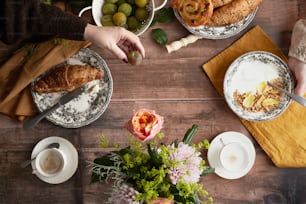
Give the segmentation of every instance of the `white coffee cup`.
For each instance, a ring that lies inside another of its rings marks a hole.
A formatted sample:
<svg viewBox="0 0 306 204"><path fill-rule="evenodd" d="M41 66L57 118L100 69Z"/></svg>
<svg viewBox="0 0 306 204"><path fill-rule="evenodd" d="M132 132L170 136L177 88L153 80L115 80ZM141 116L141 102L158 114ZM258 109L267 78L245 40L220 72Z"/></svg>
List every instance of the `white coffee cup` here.
<svg viewBox="0 0 306 204"><path fill-rule="evenodd" d="M248 153L246 149L242 144L236 142L232 142L234 143L225 144L222 148L220 152L220 160L221 164L226 170L234 172L243 171L248 166L249 162L249 158Z"/></svg>
<svg viewBox="0 0 306 204"><path fill-rule="evenodd" d="M62 172L66 164L66 159L64 154L60 149L56 148L52 148L50 149L46 149L41 151L37 156L35 160L35 170L33 170L34 175L35 174L39 174L46 177L53 177L57 175Z"/></svg>

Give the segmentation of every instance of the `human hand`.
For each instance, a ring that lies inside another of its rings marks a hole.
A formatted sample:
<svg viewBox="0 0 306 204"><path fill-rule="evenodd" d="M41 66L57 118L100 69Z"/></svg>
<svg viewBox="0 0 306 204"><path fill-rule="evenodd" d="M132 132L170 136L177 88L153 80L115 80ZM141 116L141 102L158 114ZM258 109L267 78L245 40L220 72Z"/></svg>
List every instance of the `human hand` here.
<svg viewBox="0 0 306 204"><path fill-rule="evenodd" d="M288 64L289 67L293 73L296 79L297 83L295 89L295 93L303 97L306 92L306 63L303 62L293 57L289 57Z"/></svg>
<svg viewBox="0 0 306 204"><path fill-rule="evenodd" d="M102 27L98 27L87 23L84 34L84 39L89 41L95 45L101 48L105 48L110 51L120 59L127 63L128 61L128 52L131 51L136 50L140 52L143 58L145 57L145 51L143 46L138 36L122 27L116 26Z"/></svg>

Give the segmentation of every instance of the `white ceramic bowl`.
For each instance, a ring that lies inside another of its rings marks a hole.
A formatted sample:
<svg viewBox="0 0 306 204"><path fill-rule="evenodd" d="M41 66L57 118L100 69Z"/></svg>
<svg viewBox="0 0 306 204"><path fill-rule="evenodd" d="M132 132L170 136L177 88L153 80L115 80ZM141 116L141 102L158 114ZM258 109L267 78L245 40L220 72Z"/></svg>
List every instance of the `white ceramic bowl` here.
<svg viewBox="0 0 306 204"><path fill-rule="evenodd" d="M241 107L237 102L234 97L234 92L237 91L242 94L243 93L247 93L251 91L255 94L257 86L262 82L272 80L276 78L281 78L284 89L289 92L293 92L294 88L294 78L286 63L277 56L271 53L263 51L252 51L254 52L249 52L237 58L229 67L225 75L223 85L224 96L227 103L234 113L240 117L247 120L252 121L265 121L273 119L282 114L286 110L289 105L291 101L290 97L284 94L281 98L278 105L269 111L264 111L256 112L248 111Z"/></svg>
<svg viewBox="0 0 306 204"><path fill-rule="evenodd" d="M92 10L92 14L94 21L97 26L102 26L101 21L101 20L103 16L102 9L103 3L104 5L105 0L93 0L92 2L92 6L89 6L84 8L80 11L78 15L81 16L86 11L91 9ZM167 2L167 0L163 0L162 4L157 7L156 8L154 0L149 0L149 4L147 7L147 8L149 11L149 17L141 27L142 28L138 30L134 33L139 36L140 35L146 31L152 22L154 17L155 12L159 10L165 6Z"/></svg>

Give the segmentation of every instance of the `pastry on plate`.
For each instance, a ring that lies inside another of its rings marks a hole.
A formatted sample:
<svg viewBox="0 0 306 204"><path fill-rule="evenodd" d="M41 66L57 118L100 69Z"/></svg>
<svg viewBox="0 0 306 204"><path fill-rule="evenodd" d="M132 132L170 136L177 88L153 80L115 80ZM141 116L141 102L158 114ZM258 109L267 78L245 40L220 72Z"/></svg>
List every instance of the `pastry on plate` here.
<svg viewBox="0 0 306 204"><path fill-rule="evenodd" d="M214 10L209 22L208 21L207 25L212 26L222 26L230 24L236 23L242 20L252 12L261 4L263 0L234 0Z"/></svg>
<svg viewBox="0 0 306 204"><path fill-rule="evenodd" d="M234 0L212 0L213 7L216 8L220 7L229 3Z"/></svg>
<svg viewBox="0 0 306 204"><path fill-rule="evenodd" d="M40 94L45 93L49 93L65 91L70 92L84 85L89 82L94 80L101 79L104 74L102 70L86 65L74 65L66 64L68 65L61 66L54 69L46 75L37 81L34 87L34 91Z"/></svg>
<svg viewBox="0 0 306 204"><path fill-rule="evenodd" d="M214 8L211 0L173 0L172 7L176 9L183 20L187 25L192 26L197 26L204 25L208 23L213 13Z"/></svg>

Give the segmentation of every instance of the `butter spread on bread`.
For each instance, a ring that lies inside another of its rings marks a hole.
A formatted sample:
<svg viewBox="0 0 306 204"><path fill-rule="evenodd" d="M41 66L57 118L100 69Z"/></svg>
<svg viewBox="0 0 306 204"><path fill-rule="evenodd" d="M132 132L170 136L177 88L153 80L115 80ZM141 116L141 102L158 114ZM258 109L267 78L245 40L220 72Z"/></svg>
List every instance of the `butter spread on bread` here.
<svg viewBox="0 0 306 204"><path fill-rule="evenodd" d="M86 65L74 65L66 64L68 65L61 66L56 68L46 75L37 81L34 87L34 91L40 94L45 93L49 93L65 91L70 92L82 86L91 81L103 78L104 73L102 70Z"/></svg>

